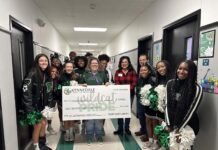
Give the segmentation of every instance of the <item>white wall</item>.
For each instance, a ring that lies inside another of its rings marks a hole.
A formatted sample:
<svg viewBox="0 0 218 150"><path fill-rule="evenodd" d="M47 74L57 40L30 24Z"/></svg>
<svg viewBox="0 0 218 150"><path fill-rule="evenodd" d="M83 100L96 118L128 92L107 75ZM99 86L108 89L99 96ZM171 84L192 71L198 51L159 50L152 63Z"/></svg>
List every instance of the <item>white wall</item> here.
<svg viewBox="0 0 218 150"><path fill-rule="evenodd" d="M70 49L69 45L66 41L57 31L54 27L49 21L43 14L40 10L34 2L33 4L33 0L0 0L0 26L5 27L3 28L9 29L9 15L11 15L33 30L33 40L50 49L59 52L63 54L68 54L69 49ZM36 22L37 17L41 19L46 23L45 27L39 27Z"/></svg>
<svg viewBox="0 0 218 150"><path fill-rule="evenodd" d="M0 0L0 26L5 28L9 30L9 14L24 24L32 29L33 33L33 39L42 45L47 47L52 50L63 54L67 54L70 49L69 45L50 23L37 6L33 2L32 0ZM0 65L1 63L0 71L1 77L0 82L0 86L2 98L3 115L4 127L5 138L6 150L18 150L17 131L15 109L14 91L13 80L13 74L11 52L11 42L10 37L0 32L0 41L1 45L0 52ZM45 27L41 28L36 24L36 19L38 18L42 19L46 23Z"/></svg>
<svg viewBox="0 0 218 150"><path fill-rule="evenodd" d="M108 55L113 56L126 51L137 48L138 40L140 38L154 32L154 41L162 39L162 28L167 25L201 8L201 26L214 22L218 21L218 10L217 8L218 4L218 0L158 0L153 3L150 7L137 17L135 21L133 22L122 32L106 46L105 51Z"/></svg>

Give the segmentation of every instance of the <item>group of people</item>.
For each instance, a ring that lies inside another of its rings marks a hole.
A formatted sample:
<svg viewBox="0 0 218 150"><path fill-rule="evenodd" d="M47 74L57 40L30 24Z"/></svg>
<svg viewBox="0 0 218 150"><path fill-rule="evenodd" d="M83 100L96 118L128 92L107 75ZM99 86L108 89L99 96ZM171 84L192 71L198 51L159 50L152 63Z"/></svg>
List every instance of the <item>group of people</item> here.
<svg viewBox="0 0 218 150"><path fill-rule="evenodd" d="M82 124L82 128L81 133L86 135L87 143L90 144L95 140L101 143L103 142L103 136L105 136L104 127L105 119L101 119L62 121L62 86L76 86L101 85L110 86L110 84L120 85L125 84L130 84L130 100L132 106L135 94L137 101L137 116L141 127L139 131L135 132L135 136L141 136L141 140L145 142L144 148L158 149L160 146L157 141L158 137L154 133L154 129L156 125L166 122L165 130L169 132L182 129L188 124L194 131L196 135L199 129L198 116L197 118L196 110L200 102L202 94L201 88L197 83L197 67L191 60L184 61L179 64L174 77L170 70L170 64L164 60L159 61L154 69L149 63L147 55L143 54L139 56L139 62L140 66L138 75L131 63L129 56L122 56L119 61L118 69L113 76L107 65L110 61L110 57L105 54L100 55L96 58L90 55L84 56L76 56L76 52L70 52L70 59L66 59L63 66L57 54L50 56L51 67L49 64L49 58L44 54L40 54L36 56L33 67L26 76L23 82L23 99L24 109L27 116L33 112L43 112L46 106L53 109L57 103L60 123L60 129L65 132L64 139L66 141L73 141L78 130L79 124ZM166 88L166 102L165 113L156 110L152 110L150 107L142 105L140 92L142 87L146 85L147 83L155 87L159 85L164 85ZM29 125L33 125L33 131L32 138L34 150L51 150L46 144L46 122L48 122L47 131L52 134L56 134L51 125L51 118L43 116ZM113 133L116 135L124 134L131 135L130 126L130 118L118 118L118 129Z"/></svg>
<svg viewBox="0 0 218 150"><path fill-rule="evenodd" d="M199 130L199 123L198 116L196 112L201 100L202 96L202 90L201 86L197 82L197 67L195 63L190 60L186 60L181 62L173 73L171 70L170 65L166 60L162 60L157 63L155 69L148 63L148 57L145 55L140 55L139 58L140 69L138 77L136 86L137 106L137 116L139 120L141 127L139 131L135 132L135 135L141 137L141 140L145 142L142 148L149 149L163 149L158 141L158 137L155 133L155 127L158 125L162 125L165 132L169 133L174 132L178 133L177 142L180 143L181 141L181 136L180 131L187 126L190 126L193 130L195 135L197 135ZM141 89L146 85L150 85L153 87L157 87L161 85L166 88L165 92L164 105L164 111L160 111L149 106L145 106L141 101L142 98L141 93Z"/></svg>

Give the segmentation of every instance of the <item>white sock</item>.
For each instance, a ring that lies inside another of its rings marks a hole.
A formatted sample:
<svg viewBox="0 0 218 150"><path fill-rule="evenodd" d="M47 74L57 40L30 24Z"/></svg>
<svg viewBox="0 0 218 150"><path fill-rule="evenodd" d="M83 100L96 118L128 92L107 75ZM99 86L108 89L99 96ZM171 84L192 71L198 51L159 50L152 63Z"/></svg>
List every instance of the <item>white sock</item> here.
<svg viewBox="0 0 218 150"><path fill-rule="evenodd" d="M70 135L70 129L67 129L66 132L67 135Z"/></svg>
<svg viewBox="0 0 218 150"><path fill-rule="evenodd" d="M153 143L153 138L149 138L149 142L152 143Z"/></svg>

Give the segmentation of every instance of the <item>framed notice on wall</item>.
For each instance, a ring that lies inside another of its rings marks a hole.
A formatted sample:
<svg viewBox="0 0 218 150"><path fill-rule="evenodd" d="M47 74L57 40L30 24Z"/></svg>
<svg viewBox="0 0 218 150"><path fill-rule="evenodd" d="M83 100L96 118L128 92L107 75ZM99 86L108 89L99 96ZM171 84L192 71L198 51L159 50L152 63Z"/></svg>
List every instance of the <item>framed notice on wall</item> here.
<svg viewBox="0 0 218 150"><path fill-rule="evenodd" d="M210 31L204 32L200 34L199 53L199 57L204 58L208 57L212 57L214 56L214 52L215 38L215 34L216 30L212 30Z"/></svg>
<svg viewBox="0 0 218 150"><path fill-rule="evenodd" d="M153 43L153 66L156 67L157 62L161 60L162 56L162 40L160 40Z"/></svg>

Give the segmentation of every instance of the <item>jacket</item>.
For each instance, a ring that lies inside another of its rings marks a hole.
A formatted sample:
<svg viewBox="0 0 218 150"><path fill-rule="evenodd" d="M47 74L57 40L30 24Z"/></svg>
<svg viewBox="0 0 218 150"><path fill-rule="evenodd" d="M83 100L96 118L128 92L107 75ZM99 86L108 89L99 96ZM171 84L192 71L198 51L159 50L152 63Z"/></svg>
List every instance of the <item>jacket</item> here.
<svg viewBox="0 0 218 150"><path fill-rule="evenodd" d="M22 100L25 112L27 113L32 111L34 110L41 111L46 107L44 106L49 106L52 101L52 85L51 78L46 73L42 73L44 74L44 81L41 81L34 70L31 70L27 75L23 81L23 93Z"/></svg>

